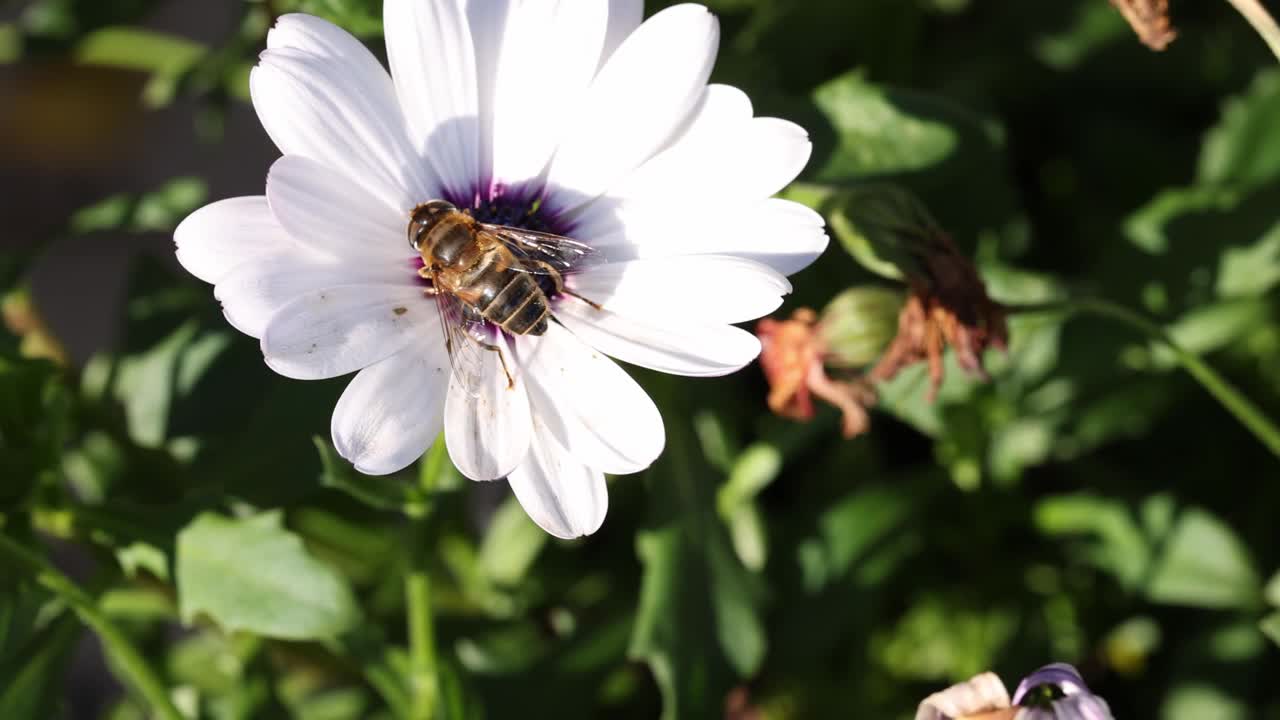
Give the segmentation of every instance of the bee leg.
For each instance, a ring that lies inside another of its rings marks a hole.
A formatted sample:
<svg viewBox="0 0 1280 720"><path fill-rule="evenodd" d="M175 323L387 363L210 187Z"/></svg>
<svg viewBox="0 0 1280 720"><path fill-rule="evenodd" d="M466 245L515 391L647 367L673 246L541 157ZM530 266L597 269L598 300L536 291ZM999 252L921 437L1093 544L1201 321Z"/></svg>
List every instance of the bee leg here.
<svg viewBox="0 0 1280 720"><path fill-rule="evenodd" d="M482 342L477 340L478 344L483 348L497 353L504 373L508 382L508 389L514 389L514 379L506 364L505 357L499 345Z"/></svg>
<svg viewBox="0 0 1280 720"><path fill-rule="evenodd" d="M550 271L546 275L551 278L555 284L557 294L563 294L574 297L584 302L597 310L603 310L602 305L587 298L571 290L566 287L561 273L548 263L541 261L535 261L535 264L545 267Z"/></svg>
<svg viewBox="0 0 1280 720"><path fill-rule="evenodd" d="M602 305L566 288L561 288L559 292L561 293L578 299L599 311L603 311L604 309Z"/></svg>

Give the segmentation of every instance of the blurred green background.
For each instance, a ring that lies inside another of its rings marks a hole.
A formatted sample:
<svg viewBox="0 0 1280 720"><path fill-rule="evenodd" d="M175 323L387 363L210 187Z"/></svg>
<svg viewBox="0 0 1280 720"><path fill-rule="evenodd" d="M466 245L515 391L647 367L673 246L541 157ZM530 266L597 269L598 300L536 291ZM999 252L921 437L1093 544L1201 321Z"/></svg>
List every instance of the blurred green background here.
<svg viewBox="0 0 1280 720"><path fill-rule="evenodd" d="M177 270L170 231L188 211L214 198L259 193L274 152L246 100L247 77L273 12L304 10L333 19L383 52L377 0L0 0L0 282L7 326L0 348L0 718L146 718L145 701L121 679L132 646L189 717L341 720L405 715L404 571L418 562L431 570L442 717L909 718L924 695L988 668L1009 683L1050 660L1074 662L1120 718L1176 720L1279 718L1278 460L1146 336L1105 318L1046 313L1013 316L1009 353L989 353L990 384L950 369L937 402L926 402L924 368L914 367L883 388L870 433L845 442L833 410L804 425L770 416L758 366L724 379L692 380L634 372L664 409L668 450L648 473L612 479L609 517L599 534L568 544L550 539L527 520L503 484L466 484L433 452L417 471L382 479L357 477L327 446L329 414L344 382L298 383L269 373L254 342L227 327L207 286ZM715 80L746 89L760 114L790 118L811 131L816 154L794 195L838 216L848 192L885 182L912 189L976 264L997 301L1031 305L1071 296L1102 297L1149 316L1221 371L1272 418L1280 415L1280 67L1226 1L1174 3L1180 37L1163 54L1146 50L1105 0L710 0L724 31ZM821 307L844 288L885 283L844 252L838 236L820 262L796 276L792 307ZM429 511L425 534L403 518ZM49 562L82 590L58 583Z"/></svg>

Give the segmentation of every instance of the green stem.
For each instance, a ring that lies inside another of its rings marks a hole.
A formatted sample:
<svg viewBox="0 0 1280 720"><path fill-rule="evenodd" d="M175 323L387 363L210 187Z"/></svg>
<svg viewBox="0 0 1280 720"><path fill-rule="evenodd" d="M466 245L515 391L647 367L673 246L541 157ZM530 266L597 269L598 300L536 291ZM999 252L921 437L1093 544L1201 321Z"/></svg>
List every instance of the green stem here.
<svg viewBox="0 0 1280 720"><path fill-rule="evenodd" d="M1228 0L1246 19L1266 42L1274 54L1280 59L1280 27L1268 12L1258 0Z"/></svg>
<svg viewBox="0 0 1280 720"><path fill-rule="evenodd" d="M1010 312L1046 312L1087 313L1116 320L1140 331L1168 348L1181 366L1229 412L1274 454L1280 458L1280 429L1261 410L1233 385L1197 355L1182 347L1164 328L1135 311L1109 301L1093 298L1080 298L1032 306L1010 307Z"/></svg>
<svg viewBox="0 0 1280 720"><path fill-rule="evenodd" d="M437 688L433 619L430 598L430 581L428 572L416 559L406 578L406 597L408 617L410 649L410 675L411 717L415 720L431 720L435 713Z"/></svg>
<svg viewBox="0 0 1280 720"><path fill-rule="evenodd" d="M95 632L119 669L150 706L155 716L167 720L183 720L183 716L172 703L167 687L123 632L102 613L93 598L66 576L54 568L43 558L27 549L4 533L0 533L0 553L32 574L36 582L65 601L85 625Z"/></svg>
<svg viewBox="0 0 1280 720"><path fill-rule="evenodd" d="M411 530L410 565L405 578L406 606L410 651L410 668L409 679L412 720L431 720L435 715L439 690L437 668L428 556L424 550L429 543L430 502L423 511L408 513ZM446 449L441 435L422 461L419 482L420 487L428 498L435 491L446 461Z"/></svg>

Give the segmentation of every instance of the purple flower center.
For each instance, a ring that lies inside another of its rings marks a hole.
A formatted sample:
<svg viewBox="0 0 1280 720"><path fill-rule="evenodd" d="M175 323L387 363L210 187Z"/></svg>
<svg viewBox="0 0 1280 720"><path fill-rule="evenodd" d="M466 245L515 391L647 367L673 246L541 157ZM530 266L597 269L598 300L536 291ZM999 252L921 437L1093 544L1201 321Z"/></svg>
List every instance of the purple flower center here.
<svg viewBox="0 0 1280 720"><path fill-rule="evenodd" d="M542 197L543 189L513 188L498 184L485 191L480 188L465 194L446 193L444 198L459 208L467 211L478 220L485 223L507 226L571 237L574 229L574 223L567 221L561 212L549 207Z"/></svg>

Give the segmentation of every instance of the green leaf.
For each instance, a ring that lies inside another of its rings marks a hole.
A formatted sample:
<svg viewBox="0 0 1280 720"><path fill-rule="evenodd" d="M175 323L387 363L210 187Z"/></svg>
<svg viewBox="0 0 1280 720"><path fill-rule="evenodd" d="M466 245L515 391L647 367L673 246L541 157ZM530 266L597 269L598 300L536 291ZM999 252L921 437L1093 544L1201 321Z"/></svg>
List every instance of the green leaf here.
<svg viewBox="0 0 1280 720"><path fill-rule="evenodd" d="M70 229L76 233L85 233L121 230L136 232L170 231L184 218L203 203L207 197L207 183L199 177L176 177L151 191L138 194L119 194L108 197L73 214L70 221Z"/></svg>
<svg viewBox="0 0 1280 720"><path fill-rule="evenodd" d="M548 541L548 536L528 516L514 497L509 497L493 516L481 546L479 560L481 571L495 584L505 587L514 587L520 584Z"/></svg>
<svg viewBox="0 0 1280 720"><path fill-rule="evenodd" d="M1280 70L1269 68L1259 73L1245 93L1230 99L1225 103L1221 120L1206 136L1201 152L1197 176L1200 183L1213 184L1228 183L1255 186L1274 180L1280 173L1280 139L1275 132L1276 117L1280 115Z"/></svg>
<svg viewBox="0 0 1280 720"><path fill-rule="evenodd" d="M0 478L0 507L16 502L25 497L42 474L50 472L58 466L60 453L68 441L72 430L74 407L72 396L58 368L46 361L13 358L0 353Z"/></svg>
<svg viewBox="0 0 1280 720"><path fill-rule="evenodd" d="M1262 619L1259 623L1260 630L1276 645L1280 645L1280 610L1269 614Z"/></svg>
<svg viewBox="0 0 1280 720"><path fill-rule="evenodd" d="M75 49L74 58L79 63L174 75L181 73L192 67L207 51L202 45L180 37L135 27L108 27L96 31L86 36Z"/></svg>
<svg viewBox="0 0 1280 720"><path fill-rule="evenodd" d="M842 183L934 169L942 176L957 172L971 161L970 153L989 151L1002 143L1001 133L984 119L944 99L918 92L872 84L855 71L830 81L816 89L812 99L834 130L835 142L824 162L818 165L815 177L818 181Z"/></svg>
<svg viewBox="0 0 1280 720"><path fill-rule="evenodd" d="M856 73L849 73L820 87L814 93L814 101L836 131L836 148L816 173L821 181L835 181L891 173L926 169L943 161L955 151L959 141L956 132L945 123L915 111L933 104L918 94L890 90L873 85Z"/></svg>
<svg viewBox="0 0 1280 720"><path fill-rule="evenodd" d="M1092 541L1082 547L1084 559L1091 564L1114 575L1121 584L1135 590L1149 568L1151 552L1146 538L1128 508L1121 501L1088 494L1073 495L1047 498L1036 506L1034 516L1036 526L1044 533L1055 536L1076 535L1090 536Z"/></svg>
<svg viewBox="0 0 1280 720"><path fill-rule="evenodd" d="M203 612L227 631L244 630L268 637L287 639L316 639L333 637L351 628L360 615L351 592L344 581L333 569L310 556L297 536L282 527L280 513L272 512L245 519L235 519L207 513L200 515L178 535L176 571L181 618L188 624Z"/></svg>
<svg viewBox="0 0 1280 720"><path fill-rule="evenodd" d="M381 510L404 512L411 515L424 512L429 502L423 493L411 482L390 477L361 475L350 463L340 457L328 441L319 436L314 436L313 441L322 463L321 485L341 491L369 507Z"/></svg>
<svg viewBox="0 0 1280 720"><path fill-rule="evenodd" d="M54 709L63 695L64 667L80 631L74 617L67 615L54 622L33 638L33 643L22 656L0 668L0 676L6 681L0 691L0 718L39 718L56 716Z"/></svg>
<svg viewBox="0 0 1280 720"><path fill-rule="evenodd" d="M757 582L739 559L718 516L715 500L705 479L710 472L695 449L689 413L681 415L668 421L668 449L650 475L656 523L637 535L636 548L644 569L629 655L648 664L662 692L665 719L709 717L722 710L721 699L735 680L752 676L762 663L768 642L760 616Z"/></svg>
<svg viewBox="0 0 1280 720"><path fill-rule="evenodd" d="M1160 710L1160 719L1165 720L1245 720L1254 716L1247 706L1221 689L1213 686L1196 683L1177 686L1168 694Z"/></svg>
<svg viewBox="0 0 1280 720"><path fill-rule="evenodd" d="M1168 536L1162 539L1162 550L1157 558L1145 592L1152 601L1193 607L1250 609L1258 607L1262 600L1261 583L1248 549L1229 526L1213 515L1197 507L1182 510Z"/></svg>
<svg viewBox="0 0 1280 720"><path fill-rule="evenodd" d="M1267 583L1264 589L1264 597L1267 603L1274 607L1280 608L1280 572L1276 572Z"/></svg>
<svg viewBox="0 0 1280 720"><path fill-rule="evenodd" d="M157 579L164 581L169 581L168 558L163 550L145 542L134 542L116 551L117 558L128 577L137 578L140 571L144 570Z"/></svg>

